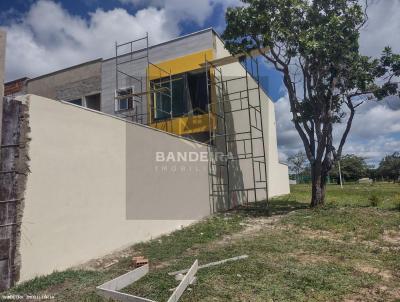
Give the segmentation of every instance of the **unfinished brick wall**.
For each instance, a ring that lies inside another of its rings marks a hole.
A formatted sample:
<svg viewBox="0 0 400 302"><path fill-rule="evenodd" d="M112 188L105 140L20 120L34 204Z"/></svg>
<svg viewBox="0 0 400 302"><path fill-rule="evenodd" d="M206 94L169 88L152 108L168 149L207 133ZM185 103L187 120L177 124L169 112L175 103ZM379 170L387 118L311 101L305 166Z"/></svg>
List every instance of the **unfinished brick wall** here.
<svg viewBox="0 0 400 302"><path fill-rule="evenodd" d="M74 82L65 84L55 87L56 93L56 100L71 100L80 98L84 96L101 92L101 76L95 76L88 78L84 79Z"/></svg>
<svg viewBox="0 0 400 302"><path fill-rule="evenodd" d="M20 260L19 249L21 229L20 229L24 204L24 195L28 171L28 155L27 153L29 128L28 123L28 106L16 100L10 100L3 103L2 134L0 162L0 290L4 290L9 288L14 285L19 278L20 266Z"/></svg>

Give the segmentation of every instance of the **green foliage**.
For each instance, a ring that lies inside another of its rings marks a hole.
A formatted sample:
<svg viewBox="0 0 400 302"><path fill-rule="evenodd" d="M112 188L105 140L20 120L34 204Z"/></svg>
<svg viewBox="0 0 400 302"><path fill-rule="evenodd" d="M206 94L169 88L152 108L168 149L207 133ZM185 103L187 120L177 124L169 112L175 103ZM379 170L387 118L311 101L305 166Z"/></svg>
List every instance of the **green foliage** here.
<svg viewBox="0 0 400 302"><path fill-rule="evenodd" d="M225 234L229 234L242 228L240 223L243 219L243 217L239 215L231 215L227 214L227 215L214 216L201 222L172 233L168 235L162 236L156 240L154 240L136 245L136 250L140 251L148 257L154 260L161 261L178 254L180 254L195 244L205 244L222 236ZM185 238L185 240L180 240L180 238Z"/></svg>
<svg viewBox="0 0 400 302"><path fill-rule="evenodd" d="M246 6L228 9L226 16L227 27L223 35L228 49L235 53L248 51L254 49L268 48L268 52L262 54L270 62L290 80L294 80L293 73L286 69L291 64L298 65L296 71L300 73L300 86L306 85L304 90L294 91L296 99L303 99L295 109L299 113L302 120L308 120L316 113L315 109L324 104L315 104L315 100L322 99L326 102L333 97L332 109L338 114L332 120L341 121L342 117L340 108L343 102L343 98L355 92L358 96L365 93L373 93L378 98L397 93L397 87L395 83L387 82L381 86L375 85L375 80L389 74L392 78L400 75L400 55L393 53L390 47L384 48L381 59L373 59L359 54L359 32L367 19L359 0L242 0ZM285 85L292 87L295 81L291 81Z"/></svg>
<svg viewBox="0 0 400 302"><path fill-rule="evenodd" d="M304 171L306 162L307 162L307 158L305 153L300 151L301 152L299 152L288 157L287 162L288 160L290 170L296 174L297 177L301 172L303 172Z"/></svg>
<svg viewBox="0 0 400 302"><path fill-rule="evenodd" d="M397 201L395 205L395 210L399 211L400 213L400 201Z"/></svg>
<svg viewBox="0 0 400 302"><path fill-rule="evenodd" d="M377 194L374 193L370 195L368 199L370 203L371 206L374 207L378 207L381 203L382 202L380 198Z"/></svg>
<svg viewBox="0 0 400 302"><path fill-rule="evenodd" d="M283 81L288 93L293 123L302 141L313 175L314 193L311 205L315 206L323 202L317 186L324 186L326 177L336 161L341 157L343 148L351 128L356 108L369 99L379 100L387 96L399 93L398 84L392 81L400 75L400 55L393 53L389 46L384 49L381 58L371 58L360 54L359 49L360 30L366 21L366 15L359 0L242 0L244 6L228 9L226 16L227 27L223 35L228 49L233 53L246 52L257 48L261 55L283 75ZM345 131L336 139L333 134L333 124L346 122ZM334 141L339 141L338 147L334 145Z"/></svg>
<svg viewBox="0 0 400 302"><path fill-rule="evenodd" d="M378 169L377 170L378 175L382 177L390 180L397 181L400 179L400 152L396 152L391 155L389 155L383 158L379 165Z"/></svg>
<svg viewBox="0 0 400 302"><path fill-rule="evenodd" d="M343 185L343 189L338 185L327 185L327 197L326 201L328 206L333 203L339 207L370 207L369 197L372 195L378 195L382 201L378 207L381 209L394 210L399 199L399 185L390 183L375 182L373 186L368 184L348 183ZM298 185L291 186L291 196L296 198L297 201L305 201L309 199L311 194L310 190L311 186L306 184ZM287 199L287 197L282 197L282 200Z"/></svg>
<svg viewBox="0 0 400 302"><path fill-rule="evenodd" d="M349 181L356 181L361 178L368 176L368 166L364 158L357 156L353 154L349 154L341 157L340 162L342 176L344 180ZM331 177L339 179L339 175L338 162L333 168L330 173Z"/></svg>

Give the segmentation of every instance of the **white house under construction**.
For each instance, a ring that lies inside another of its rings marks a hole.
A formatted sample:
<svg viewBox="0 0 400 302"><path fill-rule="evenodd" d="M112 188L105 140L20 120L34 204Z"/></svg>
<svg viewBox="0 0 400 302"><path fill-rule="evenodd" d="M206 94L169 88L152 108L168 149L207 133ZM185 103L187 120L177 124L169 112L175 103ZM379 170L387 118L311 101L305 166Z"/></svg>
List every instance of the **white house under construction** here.
<svg viewBox="0 0 400 302"><path fill-rule="evenodd" d="M25 145L1 154L1 165L5 170L8 161L25 161L13 164L19 167L29 167L29 173L3 174L2 184L16 183L20 191L6 193L0 187L1 200L24 200L13 204L14 210L3 216L10 224L4 234L9 239L7 247L10 255L6 266L0 266L4 270L1 286L5 288L16 282L76 265L138 241L142 241L171 231L215 212L289 193L288 169L278 159L274 105L260 85L257 59L250 56L232 56L224 47L224 43L213 29L208 29L149 47L148 36L129 42L115 45L115 58L99 59L31 79L26 78L6 83L3 117L3 146ZM4 116L13 116L19 123L11 123Z"/></svg>

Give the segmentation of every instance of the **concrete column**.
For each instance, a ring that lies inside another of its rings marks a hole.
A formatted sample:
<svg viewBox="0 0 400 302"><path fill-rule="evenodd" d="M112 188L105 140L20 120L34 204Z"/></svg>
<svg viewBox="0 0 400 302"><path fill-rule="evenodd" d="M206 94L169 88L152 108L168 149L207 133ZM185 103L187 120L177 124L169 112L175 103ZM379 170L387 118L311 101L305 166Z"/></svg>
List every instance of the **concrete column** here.
<svg viewBox="0 0 400 302"><path fill-rule="evenodd" d="M6 42L6 32L2 30L0 30L0 141L1 143L2 119L3 107L4 87L4 82L5 66L5 62Z"/></svg>

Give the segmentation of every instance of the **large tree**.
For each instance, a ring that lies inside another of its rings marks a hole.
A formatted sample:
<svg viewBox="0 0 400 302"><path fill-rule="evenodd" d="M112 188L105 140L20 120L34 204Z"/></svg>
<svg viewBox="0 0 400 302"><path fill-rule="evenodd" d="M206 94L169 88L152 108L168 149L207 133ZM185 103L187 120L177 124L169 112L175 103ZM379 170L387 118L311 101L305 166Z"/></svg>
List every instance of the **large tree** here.
<svg viewBox="0 0 400 302"><path fill-rule="evenodd" d="M392 180L393 182L400 181L400 152L395 152L391 155L388 155L384 157L381 161L377 170L379 175L389 180Z"/></svg>
<svg viewBox="0 0 400 302"><path fill-rule="evenodd" d="M287 160L288 161L290 170L296 174L296 180L299 181L299 177L300 173L304 171L306 162L307 160L306 154L303 152L300 151L288 157Z"/></svg>
<svg viewBox="0 0 400 302"><path fill-rule="evenodd" d="M356 181L364 177L368 176L369 168L368 164L366 163L364 158L353 154L347 154L342 156L340 162L340 166L343 179L349 181ZM331 176L339 179L339 168L338 163L332 168L330 174Z"/></svg>
<svg viewBox="0 0 400 302"><path fill-rule="evenodd" d="M327 176L336 161L340 158L353 121L356 109L364 100L381 99L388 95L399 93L396 79L400 74L400 56L392 53L391 48L385 48L380 59L374 59L361 55L359 51L359 40L360 30L367 20L366 11L357 0L242 0L245 6L229 9L226 15L227 27L223 35L228 49L233 53L248 52L255 49L283 75L283 81L287 91L294 125L303 143L306 154L311 166L312 182L312 194L311 207L317 206L324 203ZM333 125L338 123L345 123L344 131L338 137L334 137ZM333 142L338 141L337 147Z"/></svg>

